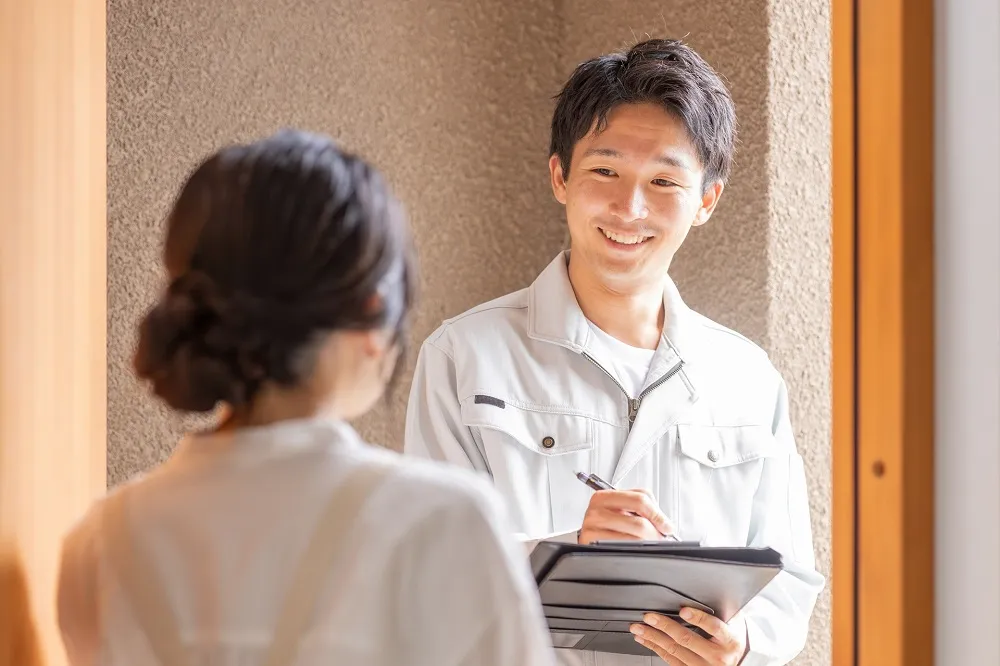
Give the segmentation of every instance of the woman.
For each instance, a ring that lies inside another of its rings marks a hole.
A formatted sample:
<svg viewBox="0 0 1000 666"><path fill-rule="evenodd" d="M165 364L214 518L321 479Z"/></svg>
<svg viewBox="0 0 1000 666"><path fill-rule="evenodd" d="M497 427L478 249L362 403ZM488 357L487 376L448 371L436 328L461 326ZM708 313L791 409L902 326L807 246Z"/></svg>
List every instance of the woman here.
<svg viewBox="0 0 1000 666"><path fill-rule="evenodd" d="M221 426L185 437L167 462L98 502L65 541L59 587L59 621L72 665L343 665L550 664L552 659L534 585L519 545L511 541L492 490L479 480L449 468L419 464L364 444L346 422L367 412L381 396L394 370L415 283L406 218L376 171L323 137L287 130L257 143L223 149L200 166L185 184L170 216L164 252L169 287L141 324L135 362L136 373L175 411L205 413L222 406Z"/></svg>

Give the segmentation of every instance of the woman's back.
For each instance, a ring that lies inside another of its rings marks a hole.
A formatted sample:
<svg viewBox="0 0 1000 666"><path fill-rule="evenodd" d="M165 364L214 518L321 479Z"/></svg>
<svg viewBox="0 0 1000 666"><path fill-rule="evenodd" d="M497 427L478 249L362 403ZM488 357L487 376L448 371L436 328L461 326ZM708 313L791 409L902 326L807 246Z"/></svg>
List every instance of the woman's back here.
<svg viewBox="0 0 1000 666"><path fill-rule="evenodd" d="M397 372L417 283L413 246L403 208L376 169L323 136L284 130L259 141L222 148L201 163L185 181L168 217L163 262L169 283L140 323L133 367L155 395L176 412L211 414L225 406L211 433L186 438L167 463L101 501L66 539L59 590L60 620L72 665L287 666L299 664L517 665L551 663L547 635L523 551L509 539L491 491L477 479L443 467L400 465L396 456L367 447L346 424L371 410Z"/></svg>
<svg viewBox="0 0 1000 666"><path fill-rule="evenodd" d="M262 664L298 566L331 501L360 470L388 464L388 472L365 499L352 527L333 548L333 558L343 563L338 570L325 572L316 583L316 611L310 615L294 664L400 664L446 666L453 664L550 664L552 658L532 579L520 548L509 540L497 500L486 484L457 470L399 460L398 455L362 444L348 425L306 418L226 433L194 436L183 441L166 464L97 504L67 540L61 584L60 613L72 663L140 666L160 663L136 618L135 591L122 588L117 552L122 536L109 518L123 491L127 528L144 553L143 576L155 576L164 590L190 665L248 666ZM348 552L361 556L340 560Z"/></svg>

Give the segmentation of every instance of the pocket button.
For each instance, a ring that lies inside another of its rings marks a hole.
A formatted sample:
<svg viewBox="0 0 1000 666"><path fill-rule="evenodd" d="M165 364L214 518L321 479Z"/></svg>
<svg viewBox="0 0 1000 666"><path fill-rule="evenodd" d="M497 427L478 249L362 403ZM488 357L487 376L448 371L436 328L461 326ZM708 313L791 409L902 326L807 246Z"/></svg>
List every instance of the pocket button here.
<svg viewBox="0 0 1000 666"><path fill-rule="evenodd" d="M555 444L554 438L550 436L547 436L542 439L542 446L547 449L553 448Z"/></svg>
<svg viewBox="0 0 1000 666"><path fill-rule="evenodd" d="M718 451L713 449L708 452L707 456L709 460L713 463L718 462L720 456Z"/></svg>

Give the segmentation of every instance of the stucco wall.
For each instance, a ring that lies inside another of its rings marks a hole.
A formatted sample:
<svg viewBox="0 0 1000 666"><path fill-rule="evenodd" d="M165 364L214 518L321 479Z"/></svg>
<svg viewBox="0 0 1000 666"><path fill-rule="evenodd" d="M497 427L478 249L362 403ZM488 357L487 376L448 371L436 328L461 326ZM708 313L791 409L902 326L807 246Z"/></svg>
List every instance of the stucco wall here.
<svg viewBox="0 0 1000 666"><path fill-rule="evenodd" d="M137 322L162 285L158 262L164 218L177 187L196 160L223 143L254 137L287 124L330 133L383 168L411 212L423 267L423 293L413 336L421 340L446 316L516 288L542 268L562 245L564 233L547 184L547 127L551 93L559 83L562 68L553 54L560 28L552 3L486 1L420 3L383 1L327 3L170 0L152 3L111 0L108 13L109 395L108 479L113 484L165 457L182 425L140 391L129 367ZM385 406L360 424L372 441L399 448L409 372Z"/></svg>
<svg viewBox="0 0 1000 666"><path fill-rule="evenodd" d="M831 476L831 268L831 140L830 17L829 2L814 0L772 0L769 29L768 144L768 205L767 282L768 321L767 348L789 386L791 415L808 476L817 563L829 582L813 616L809 645L796 664L830 664L831 636L832 481Z"/></svg>
<svg viewBox="0 0 1000 666"><path fill-rule="evenodd" d="M166 0L149 7L137 1L110 0L108 17L109 219L109 481L113 484L165 457L183 426L140 392L128 368L136 320L161 286L157 263L163 218L175 189L194 160L224 142L248 138L288 124L332 133L385 170L411 211L423 266L423 294L413 337L418 342L444 317L528 283L562 245L565 236L559 208L551 201L545 165L551 97L579 60L649 35L683 37L728 78L737 104L742 139L733 178L711 223L692 232L672 272L689 304L765 346L789 383L795 427L809 474L816 547L821 571L830 570L829 193L829 9L820 0L678 1L671 3L587 0L540 2L476 1L325 3ZM358 425L370 439L398 449L409 371L386 405ZM820 601L808 647L796 664L829 664L829 592Z"/></svg>

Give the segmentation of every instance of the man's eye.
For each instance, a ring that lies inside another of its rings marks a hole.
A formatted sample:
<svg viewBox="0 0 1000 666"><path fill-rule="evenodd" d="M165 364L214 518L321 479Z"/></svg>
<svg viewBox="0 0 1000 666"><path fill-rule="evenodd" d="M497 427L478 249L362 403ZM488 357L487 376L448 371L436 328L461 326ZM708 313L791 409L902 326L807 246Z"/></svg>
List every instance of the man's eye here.
<svg viewBox="0 0 1000 666"><path fill-rule="evenodd" d="M663 179L656 179L651 182L655 185L662 187L669 187L675 185L673 182Z"/></svg>
<svg viewBox="0 0 1000 666"><path fill-rule="evenodd" d="M603 176L610 177L615 175L614 172L609 169L605 168L597 168L592 170L593 172Z"/></svg>

